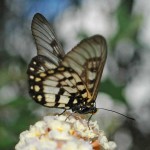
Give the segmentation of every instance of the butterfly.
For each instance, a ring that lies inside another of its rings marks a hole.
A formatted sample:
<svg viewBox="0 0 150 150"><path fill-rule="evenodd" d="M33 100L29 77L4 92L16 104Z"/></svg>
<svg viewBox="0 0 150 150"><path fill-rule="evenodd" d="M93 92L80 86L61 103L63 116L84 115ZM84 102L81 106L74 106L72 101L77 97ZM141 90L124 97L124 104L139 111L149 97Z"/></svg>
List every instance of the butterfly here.
<svg viewBox="0 0 150 150"><path fill-rule="evenodd" d="M29 65L27 70L29 85L29 93L32 98L38 103L44 106L52 108L61 108L66 110L70 109L74 112L82 114L93 113L97 112L96 103L96 99L98 92L99 83L101 78L107 55L107 48L106 41L103 37L99 35L95 35L85 39L75 46L71 51L66 54L65 53L57 39L55 34L50 25L43 15L36 13L33 18L31 28L32 32L35 42L37 50L37 55L31 61Z"/></svg>

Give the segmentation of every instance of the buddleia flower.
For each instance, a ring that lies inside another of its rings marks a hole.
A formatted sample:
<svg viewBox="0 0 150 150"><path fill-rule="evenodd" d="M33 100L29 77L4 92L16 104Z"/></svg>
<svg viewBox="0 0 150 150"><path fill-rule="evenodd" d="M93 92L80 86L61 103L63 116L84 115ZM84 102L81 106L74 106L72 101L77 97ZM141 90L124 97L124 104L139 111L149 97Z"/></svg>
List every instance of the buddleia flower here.
<svg viewBox="0 0 150 150"><path fill-rule="evenodd" d="M82 117L76 114L68 114L68 113L64 115L46 116L42 120L37 122L33 125L30 126L29 130L25 131L20 134L20 140L17 144L15 148L15 150L115 150L116 146L117 145L113 142L108 140L104 132L105 131L100 130L98 125L96 121L88 121Z"/></svg>

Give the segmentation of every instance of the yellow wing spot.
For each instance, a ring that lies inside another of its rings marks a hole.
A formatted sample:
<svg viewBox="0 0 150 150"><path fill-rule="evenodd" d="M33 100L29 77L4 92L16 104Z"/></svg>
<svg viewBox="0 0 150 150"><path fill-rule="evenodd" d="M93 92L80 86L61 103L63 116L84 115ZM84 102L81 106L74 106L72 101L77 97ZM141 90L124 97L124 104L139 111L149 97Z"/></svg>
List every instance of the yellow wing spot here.
<svg viewBox="0 0 150 150"><path fill-rule="evenodd" d="M84 90L85 87L82 85L77 85L77 86L80 90Z"/></svg>
<svg viewBox="0 0 150 150"><path fill-rule="evenodd" d="M67 104L69 102L69 98L64 96L60 96L60 98L58 102L63 104Z"/></svg>
<svg viewBox="0 0 150 150"><path fill-rule="evenodd" d="M50 74L53 74L54 72L54 70L48 70L49 75Z"/></svg>
<svg viewBox="0 0 150 150"><path fill-rule="evenodd" d="M92 83L90 84L88 84L88 88L90 89L93 88L94 84Z"/></svg>
<svg viewBox="0 0 150 150"><path fill-rule="evenodd" d="M28 78L33 79L34 79L34 75L33 77L32 75Z"/></svg>
<svg viewBox="0 0 150 150"><path fill-rule="evenodd" d="M64 75L68 78L71 76L69 72L67 71L63 73L65 74Z"/></svg>
<svg viewBox="0 0 150 150"><path fill-rule="evenodd" d="M39 77L35 78L36 83L37 82L41 81L41 78L37 78Z"/></svg>
<svg viewBox="0 0 150 150"><path fill-rule="evenodd" d="M42 100L42 96L40 95L38 95L37 98L38 101L41 101Z"/></svg>
<svg viewBox="0 0 150 150"><path fill-rule="evenodd" d="M44 67L42 66L39 68L43 71L45 71Z"/></svg>
<svg viewBox="0 0 150 150"><path fill-rule="evenodd" d="M65 109L70 109L70 107L69 106L65 106Z"/></svg>
<svg viewBox="0 0 150 150"><path fill-rule="evenodd" d="M40 72L40 77L45 77L46 75L46 74L42 72L41 74Z"/></svg>
<svg viewBox="0 0 150 150"><path fill-rule="evenodd" d="M91 102L93 100L92 97L88 99L87 102Z"/></svg>
<svg viewBox="0 0 150 150"><path fill-rule="evenodd" d="M76 104L77 102L76 98L73 102L73 104Z"/></svg>
<svg viewBox="0 0 150 150"><path fill-rule="evenodd" d="M59 71L64 71L66 69L63 67L58 68Z"/></svg>
<svg viewBox="0 0 150 150"><path fill-rule="evenodd" d="M94 103L91 103L92 106L94 106Z"/></svg>
<svg viewBox="0 0 150 150"><path fill-rule="evenodd" d="M45 94L45 101L48 103L55 103L55 95L51 94Z"/></svg>
<svg viewBox="0 0 150 150"><path fill-rule="evenodd" d="M82 93L83 98L86 98L87 97L87 93L86 91L83 95Z"/></svg>
<svg viewBox="0 0 150 150"><path fill-rule="evenodd" d="M32 71L36 70L34 68L30 67L30 70Z"/></svg>
<svg viewBox="0 0 150 150"><path fill-rule="evenodd" d="M34 98L35 98L35 95L31 96Z"/></svg>
<svg viewBox="0 0 150 150"><path fill-rule="evenodd" d="M50 107L56 106L55 105L55 103L46 103L43 105Z"/></svg>
<svg viewBox="0 0 150 150"><path fill-rule="evenodd" d="M74 86L76 83L74 79L71 79L70 81Z"/></svg>
<svg viewBox="0 0 150 150"><path fill-rule="evenodd" d="M34 60L33 64L36 65L37 64Z"/></svg>
<svg viewBox="0 0 150 150"><path fill-rule="evenodd" d="M60 79L64 78L64 76L60 74L56 74L55 76Z"/></svg>
<svg viewBox="0 0 150 150"><path fill-rule="evenodd" d="M61 108L65 107L65 104L59 104L58 107Z"/></svg>
<svg viewBox="0 0 150 150"><path fill-rule="evenodd" d="M37 93L40 89L41 88L37 85L36 86L35 84L34 89Z"/></svg>
<svg viewBox="0 0 150 150"><path fill-rule="evenodd" d="M32 86L29 88L33 90L33 86Z"/></svg>

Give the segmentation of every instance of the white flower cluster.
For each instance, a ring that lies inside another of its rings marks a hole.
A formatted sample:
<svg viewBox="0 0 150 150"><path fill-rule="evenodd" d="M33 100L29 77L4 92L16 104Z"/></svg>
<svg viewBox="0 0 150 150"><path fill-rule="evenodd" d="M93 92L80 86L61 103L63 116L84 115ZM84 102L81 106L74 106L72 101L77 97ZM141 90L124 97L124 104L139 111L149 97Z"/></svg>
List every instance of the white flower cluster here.
<svg viewBox="0 0 150 150"><path fill-rule="evenodd" d="M43 120L42 121L38 121L35 125L31 126L29 130L25 131L20 134L20 140L17 145L16 144L15 150L103 150L101 149L108 150L113 150L116 148L116 144L113 142L108 142L108 141L103 131L100 131L97 122L88 121L90 122L88 122L80 117L75 115L71 115L69 118L68 115L63 115L59 116L57 115L55 116L45 116Z"/></svg>

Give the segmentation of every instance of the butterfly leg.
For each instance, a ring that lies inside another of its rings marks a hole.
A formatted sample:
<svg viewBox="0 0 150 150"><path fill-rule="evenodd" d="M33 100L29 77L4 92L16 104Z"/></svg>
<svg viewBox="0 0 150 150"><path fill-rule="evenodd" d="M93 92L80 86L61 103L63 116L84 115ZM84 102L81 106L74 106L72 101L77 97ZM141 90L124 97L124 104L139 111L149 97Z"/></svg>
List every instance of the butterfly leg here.
<svg viewBox="0 0 150 150"><path fill-rule="evenodd" d="M66 111L66 109L63 109L65 110L61 113L57 115L59 116L65 113Z"/></svg>
<svg viewBox="0 0 150 150"><path fill-rule="evenodd" d="M93 115L93 112L88 119L88 127L90 131L90 128L89 123Z"/></svg>
<svg viewBox="0 0 150 150"><path fill-rule="evenodd" d="M68 118L74 114L72 113L71 113L66 117L65 121L67 121Z"/></svg>

